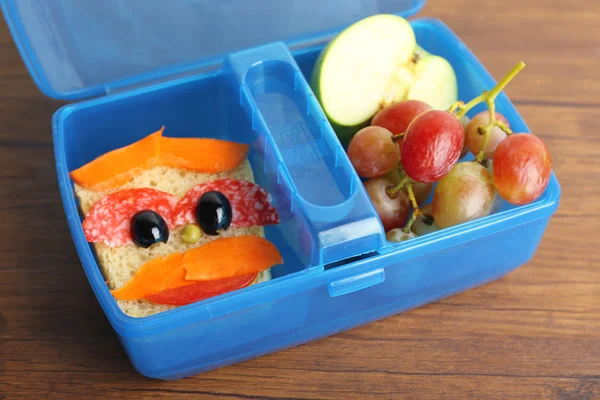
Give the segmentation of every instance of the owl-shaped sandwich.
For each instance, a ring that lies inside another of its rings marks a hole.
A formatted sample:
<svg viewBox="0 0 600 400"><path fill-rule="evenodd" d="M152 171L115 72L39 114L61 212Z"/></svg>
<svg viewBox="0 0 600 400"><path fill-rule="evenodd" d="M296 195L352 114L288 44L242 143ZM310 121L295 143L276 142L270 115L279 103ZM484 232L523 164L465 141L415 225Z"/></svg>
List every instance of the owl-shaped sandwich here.
<svg viewBox="0 0 600 400"><path fill-rule="evenodd" d="M247 159L248 145L207 138L178 138L164 137L163 128L134 143L107 153L70 173L84 219L82 223L86 238L94 247L98 262L109 289L123 312L132 317L144 317L256 284L271 279L270 268L283 262L278 249L264 237L264 226L280 223L278 213L271 203L269 194L254 182L253 172Z"/></svg>

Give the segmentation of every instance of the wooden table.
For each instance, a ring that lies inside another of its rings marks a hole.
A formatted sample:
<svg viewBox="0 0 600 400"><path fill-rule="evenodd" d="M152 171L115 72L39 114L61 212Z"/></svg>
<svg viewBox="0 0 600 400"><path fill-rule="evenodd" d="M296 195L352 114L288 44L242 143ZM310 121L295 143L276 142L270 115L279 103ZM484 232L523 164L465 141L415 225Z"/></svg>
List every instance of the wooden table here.
<svg viewBox="0 0 600 400"><path fill-rule="evenodd" d="M549 147L563 192L561 203L533 260L501 280L427 306L309 344L176 382L152 381L135 373L91 291L70 238L59 197L55 173L50 122L52 113L61 105L40 94L27 73L4 24L0 26L0 304L0 398L141 398L145 397L178 398L301 399L382 398L451 399L475 398L496 399L600 399L600 244L598 230L600 207L600 4L597 0L561 1L506 0L502 1L431 0L420 15L441 18L463 39L495 77L501 77L517 60L525 60L529 65L506 90L533 131L543 137Z"/></svg>

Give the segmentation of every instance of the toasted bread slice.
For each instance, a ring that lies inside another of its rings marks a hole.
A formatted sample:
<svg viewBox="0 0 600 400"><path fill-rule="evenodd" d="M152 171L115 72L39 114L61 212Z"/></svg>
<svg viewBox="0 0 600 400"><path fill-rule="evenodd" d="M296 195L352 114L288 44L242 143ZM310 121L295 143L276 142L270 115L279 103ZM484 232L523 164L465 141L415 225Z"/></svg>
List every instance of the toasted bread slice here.
<svg viewBox="0 0 600 400"><path fill-rule="evenodd" d="M246 228L231 228L217 236L202 235L199 241L191 245L182 241L181 236L182 227L171 232L167 243L158 243L147 249L132 245L117 247L109 247L102 243L93 244L101 270L111 290L119 289L131 279L139 268L147 262L160 256L164 256L174 252L183 252L191 248L199 247L219 237L239 236L248 234L264 237L264 228L257 226ZM224 178L241 179L254 182L254 176L249 163L246 159L236 169L216 174L210 174L174 168L159 166L144 171L122 186L101 192L91 191L75 184L75 193L79 201L81 210L84 215L88 214L93 204L106 195L125 188L153 188L182 197L193 185ZM117 304L124 313L132 317L141 318L162 312L174 308L175 306L157 304L144 300L117 300ZM259 274L257 278L252 284L260 283L271 279L270 269Z"/></svg>

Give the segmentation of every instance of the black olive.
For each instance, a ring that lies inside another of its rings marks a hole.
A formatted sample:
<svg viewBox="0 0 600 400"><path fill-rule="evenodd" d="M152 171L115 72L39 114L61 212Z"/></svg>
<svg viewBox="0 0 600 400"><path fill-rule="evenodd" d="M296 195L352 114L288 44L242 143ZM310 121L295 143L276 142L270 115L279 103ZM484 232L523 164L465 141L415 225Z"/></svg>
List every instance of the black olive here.
<svg viewBox="0 0 600 400"><path fill-rule="evenodd" d="M204 232L209 235L219 235L217 231L221 229L226 230L229 228L232 220L232 209L229 200L221 193L217 191L210 191L203 194L198 201L195 212L196 221Z"/></svg>
<svg viewBox="0 0 600 400"><path fill-rule="evenodd" d="M149 210L145 210L137 213L131 218L130 229L132 238L135 244L143 248L147 248L156 243L161 242L167 243L169 236L169 232L167 224L163 218L156 212Z"/></svg>

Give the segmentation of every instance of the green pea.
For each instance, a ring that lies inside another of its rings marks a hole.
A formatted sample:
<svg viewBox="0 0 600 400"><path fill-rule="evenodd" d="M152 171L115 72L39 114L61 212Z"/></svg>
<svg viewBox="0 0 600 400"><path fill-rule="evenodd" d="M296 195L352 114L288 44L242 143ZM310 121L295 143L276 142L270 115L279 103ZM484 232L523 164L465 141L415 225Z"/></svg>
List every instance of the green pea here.
<svg viewBox="0 0 600 400"><path fill-rule="evenodd" d="M198 241L201 235L201 231L199 227L193 224L189 224L183 229L182 234L182 240L186 243L192 244Z"/></svg>

